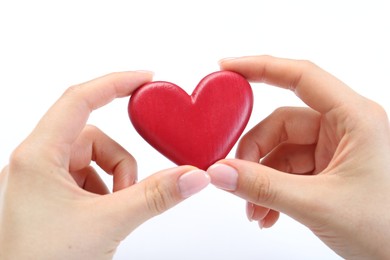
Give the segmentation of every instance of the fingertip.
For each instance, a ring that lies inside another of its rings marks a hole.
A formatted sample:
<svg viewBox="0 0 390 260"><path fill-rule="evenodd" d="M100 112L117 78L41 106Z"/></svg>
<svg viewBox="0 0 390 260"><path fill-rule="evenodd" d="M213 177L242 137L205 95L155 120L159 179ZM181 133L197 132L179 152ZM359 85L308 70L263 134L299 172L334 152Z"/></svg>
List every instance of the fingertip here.
<svg viewBox="0 0 390 260"><path fill-rule="evenodd" d="M206 187L210 182L209 176L204 171L192 166L181 166L163 170L162 170L127 188L112 194L112 198L117 202L113 204L117 205L120 212L128 217L135 217L134 213L139 224L144 222L144 221L162 213L183 201L187 198L197 193ZM128 198L132 198L130 202ZM120 201L124 203L119 203Z"/></svg>
<svg viewBox="0 0 390 260"><path fill-rule="evenodd" d="M144 70L136 70L132 71L116 72L112 73L114 76L117 75L116 77L122 77L124 81L123 83L122 81L122 87L126 92L122 95L120 96L127 96L133 93L136 89L144 84L149 82L153 80L154 75L154 71ZM128 92L129 86L130 88L130 92Z"/></svg>
<svg viewBox="0 0 390 260"><path fill-rule="evenodd" d="M135 70L137 71L133 71L140 74L143 74L151 79L154 77L155 73L153 71L147 70Z"/></svg>
<svg viewBox="0 0 390 260"><path fill-rule="evenodd" d="M225 65L228 61L232 61L238 58L234 57L226 57L228 58L223 58L218 61L218 63L221 69L224 69L224 63Z"/></svg>
<svg viewBox="0 0 390 260"><path fill-rule="evenodd" d="M265 220L266 219L262 219L258 221L259 228L262 229L264 228Z"/></svg>
<svg viewBox="0 0 390 260"><path fill-rule="evenodd" d="M246 214L249 221L252 222L254 220L253 217L255 209L255 207L253 203L249 202L247 202L246 205Z"/></svg>
<svg viewBox="0 0 390 260"><path fill-rule="evenodd" d="M181 175L178 180L178 185L180 193L183 198L187 198L199 192L205 188L206 187L207 187L210 182L210 178L208 174L204 171L199 169L193 169Z"/></svg>
<svg viewBox="0 0 390 260"><path fill-rule="evenodd" d="M259 221L266 218L268 215L271 209L257 205L250 203L254 206L251 207L253 207L251 216L251 220L255 221Z"/></svg>
<svg viewBox="0 0 390 260"><path fill-rule="evenodd" d="M259 224L260 229L267 228L269 228L273 226L278 220L280 216L280 214L278 211L270 210L268 214L262 219L258 221L258 226Z"/></svg>
<svg viewBox="0 0 390 260"><path fill-rule="evenodd" d="M229 191L234 191L237 189L238 175L238 171L234 168L221 162L219 162L207 168L207 172L210 177L211 181L212 184L221 189L223 189Z"/></svg>

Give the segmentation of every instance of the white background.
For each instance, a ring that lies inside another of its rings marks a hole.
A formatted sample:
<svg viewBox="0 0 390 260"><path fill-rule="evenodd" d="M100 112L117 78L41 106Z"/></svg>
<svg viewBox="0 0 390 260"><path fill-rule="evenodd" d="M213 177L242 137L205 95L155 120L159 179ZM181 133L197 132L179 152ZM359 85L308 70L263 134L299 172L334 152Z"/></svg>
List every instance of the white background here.
<svg viewBox="0 0 390 260"><path fill-rule="evenodd" d="M341 79L357 91L381 104L390 112L389 89L389 35L390 20L388 4L384 1L149 1L42 1L0 0L0 165L5 165L12 150L32 129L41 116L68 86L94 78L110 72L126 70L151 70L155 72L155 80L173 81L190 93L202 77L219 69L217 62L221 58L247 55L268 54L281 57L311 60ZM211 186L206 190L164 214L144 224L126 239L118 249L115 259L340 259L330 250L305 227L284 215L273 228L262 230L246 219L244 201ZM127 98L117 100L92 114L89 123L95 124L134 155L138 162L139 179L174 165L151 148L134 130L127 116ZM304 105L290 92L262 84L252 84L255 98L254 110L246 131L278 107ZM105 179L110 186L111 178L105 175ZM228 156L234 157L235 147Z"/></svg>

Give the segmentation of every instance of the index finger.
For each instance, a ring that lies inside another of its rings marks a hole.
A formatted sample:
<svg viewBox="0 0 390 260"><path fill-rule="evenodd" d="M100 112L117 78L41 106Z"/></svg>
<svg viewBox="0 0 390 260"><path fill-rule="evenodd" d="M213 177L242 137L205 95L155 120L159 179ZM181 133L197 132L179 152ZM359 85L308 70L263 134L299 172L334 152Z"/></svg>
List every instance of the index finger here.
<svg viewBox="0 0 390 260"><path fill-rule="evenodd" d="M312 63L307 61L294 60L278 58L270 56L250 56L246 57L223 60L220 63L221 69L234 71L239 73L251 81L256 82L262 82L291 90L295 92L297 96L301 98L307 105L321 113L325 113L338 106L356 98L357 93L351 89L341 81Z"/></svg>
<svg viewBox="0 0 390 260"><path fill-rule="evenodd" d="M129 95L137 88L143 84L151 80L153 74L149 72L120 72L109 74L105 76L92 80L82 84L70 87L47 112L42 118L28 139L39 140L40 147L44 147L48 145L53 148L63 156L66 152L70 151L70 147L79 135L84 127L89 116L92 111L108 103L114 99L120 97L124 97Z"/></svg>

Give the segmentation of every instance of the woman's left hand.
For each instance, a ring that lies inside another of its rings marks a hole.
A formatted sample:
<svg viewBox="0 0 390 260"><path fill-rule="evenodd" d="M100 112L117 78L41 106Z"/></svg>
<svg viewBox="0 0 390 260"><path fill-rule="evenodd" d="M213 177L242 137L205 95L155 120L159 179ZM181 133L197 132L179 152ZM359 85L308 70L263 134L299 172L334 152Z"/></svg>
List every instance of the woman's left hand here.
<svg viewBox="0 0 390 260"><path fill-rule="evenodd" d="M138 226L150 218L163 212L204 188L209 182L209 178L203 171L191 166L183 166L162 171L136 184L137 177L135 160L126 150L94 126L85 126L90 112L110 102L115 98L128 96L139 86L151 80L152 74L145 72L114 73L68 89L64 94L45 115L34 130L20 146L11 155L9 163L0 174L0 259L92 259L111 259L120 242ZM115 192L110 194L95 170L89 164L93 160L106 172L113 175Z"/></svg>

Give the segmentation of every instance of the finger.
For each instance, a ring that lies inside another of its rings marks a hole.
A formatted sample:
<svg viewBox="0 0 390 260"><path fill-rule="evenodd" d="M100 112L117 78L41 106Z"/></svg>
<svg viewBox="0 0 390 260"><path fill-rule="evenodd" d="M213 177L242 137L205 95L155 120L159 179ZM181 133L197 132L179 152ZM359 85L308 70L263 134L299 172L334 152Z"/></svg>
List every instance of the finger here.
<svg viewBox="0 0 390 260"><path fill-rule="evenodd" d="M332 191L331 186L322 176L311 177L299 175L286 174L260 164L236 159L237 160L223 160L210 167L207 171L211 179L211 183L220 188L230 192L254 204L277 211L285 213L303 223L307 223L307 219L315 219L319 220L323 219L330 210L331 205L322 204L318 194L325 197Z"/></svg>
<svg viewBox="0 0 390 260"><path fill-rule="evenodd" d="M317 143L317 141L321 117L319 113L308 108L284 107L276 110L269 116L244 135L239 142L236 152L236 158L257 162L280 144L284 142L304 145Z"/></svg>
<svg viewBox="0 0 390 260"><path fill-rule="evenodd" d="M278 146L260 162L263 164L276 170L288 173L299 174L308 174L313 172L315 168L314 156L316 145L301 145L285 143Z"/></svg>
<svg viewBox="0 0 390 260"><path fill-rule="evenodd" d="M314 167L314 154L315 146L313 145L306 146L291 144L285 144L279 146L275 149L266 157L261 161L262 164L277 170L290 173L299 174L305 174L313 171ZM246 210L249 221L258 221L260 227L269 227L276 223L279 216L278 212L269 214L270 211L274 211L268 208L256 205L247 201L247 210Z"/></svg>
<svg viewBox="0 0 390 260"><path fill-rule="evenodd" d="M221 69L234 71L239 73L251 81L258 82L262 82L292 90L308 105L321 113L325 113L333 108L337 107L349 102L355 102L357 94L342 82L333 76L312 63L307 61L303 61L287 59L283 59L269 56L250 56L239 58L222 60L220 63Z"/></svg>
<svg viewBox="0 0 390 260"><path fill-rule="evenodd" d="M278 221L279 217L279 212L271 209L260 206L253 204L254 203L247 202L247 215L249 220L252 221L257 221L259 224L259 226L262 230L262 228L266 227L268 228L272 226Z"/></svg>
<svg viewBox="0 0 390 260"><path fill-rule="evenodd" d="M159 172L130 187L111 194L106 199L109 201L103 201L101 205L110 215L116 227L112 227L114 232L118 232L125 237L128 233L147 220L155 216L164 212L170 208L203 189L209 184L210 180L208 175L203 171L191 166L182 166ZM107 205L111 205L108 210Z"/></svg>
<svg viewBox="0 0 390 260"><path fill-rule="evenodd" d="M259 221L265 218L269 212L271 210L268 208L256 205L250 202L247 202L246 205L246 211L247 217L249 221Z"/></svg>
<svg viewBox="0 0 390 260"><path fill-rule="evenodd" d="M70 173L80 188L93 193L102 195L110 193L107 187L96 171L90 166L75 172Z"/></svg>
<svg viewBox="0 0 390 260"><path fill-rule="evenodd" d="M252 221L257 221L259 224L260 229L264 228L268 228L274 225L277 221L279 217L280 213L277 211L257 205L253 204L254 203L247 202L247 215L249 220Z"/></svg>
<svg viewBox="0 0 390 260"><path fill-rule="evenodd" d="M121 146L96 127L89 125L84 128L84 129L80 135L72 146L72 149L70 163L70 171L77 171L86 168L93 161L107 173L113 175L113 190L116 191L123 189L132 185L137 181L137 167L135 159Z"/></svg>
<svg viewBox="0 0 390 260"><path fill-rule="evenodd" d="M259 221L258 221L260 229L265 228L269 228L271 227L278 221L280 214L278 211L270 210L270 211L265 218Z"/></svg>
<svg viewBox="0 0 390 260"><path fill-rule="evenodd" d="M40 143L39 147L51 147L50 152L53 157L57 155L59 159L66 158L62 163L64 167L68 167L67 153L71 144L74 142L84 127L90 113L94 110L110 102L115 98L128 96L139 86L151 80L152 76L149 72L121 72L119 73L113 73L79 85L69 88L55 104L50 108L37 125L30 137L30 141L36 141Z"/></svg>

